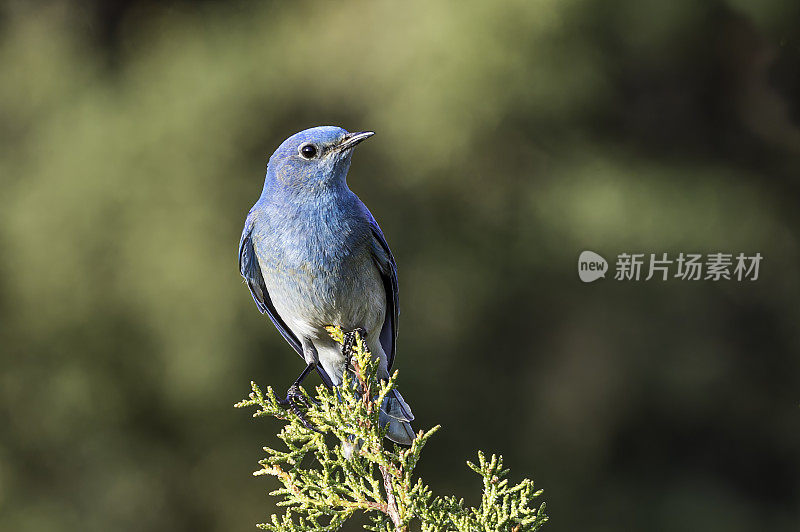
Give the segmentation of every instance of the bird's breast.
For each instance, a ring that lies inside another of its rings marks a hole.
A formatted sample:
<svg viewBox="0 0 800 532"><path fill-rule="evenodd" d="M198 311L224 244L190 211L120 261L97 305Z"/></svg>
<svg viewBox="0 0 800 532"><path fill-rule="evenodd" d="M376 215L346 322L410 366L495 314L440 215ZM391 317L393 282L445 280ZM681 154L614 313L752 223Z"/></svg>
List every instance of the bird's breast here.
<svg viewBox="0 0 800 532"><path fill-rule="evenodd" d="M294 216L290 215L274 216L255 237L254 244L266 285L277 311L288 322L294 322L293 329L307 329L300 332L305 336L315 336L325 325L338 325L348 328L363 327L369 329L382 323L385 304L385 294L379 273L373 262L369 245L370 230L363 220L320 208L315 212Z"/></svg>

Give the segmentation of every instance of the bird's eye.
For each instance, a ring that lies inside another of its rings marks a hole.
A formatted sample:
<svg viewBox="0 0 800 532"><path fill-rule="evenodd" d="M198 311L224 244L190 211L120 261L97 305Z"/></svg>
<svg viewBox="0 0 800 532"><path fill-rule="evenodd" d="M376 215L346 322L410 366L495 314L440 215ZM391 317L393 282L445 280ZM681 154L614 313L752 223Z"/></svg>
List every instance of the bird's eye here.
<svg viewBox="0 0 800 532"><path fill-rule="evenodd" d="M300 149L300 153L304 158L309 159L314 158L317 154L317 149L314 145L310 144L305 144Z"/></svg>

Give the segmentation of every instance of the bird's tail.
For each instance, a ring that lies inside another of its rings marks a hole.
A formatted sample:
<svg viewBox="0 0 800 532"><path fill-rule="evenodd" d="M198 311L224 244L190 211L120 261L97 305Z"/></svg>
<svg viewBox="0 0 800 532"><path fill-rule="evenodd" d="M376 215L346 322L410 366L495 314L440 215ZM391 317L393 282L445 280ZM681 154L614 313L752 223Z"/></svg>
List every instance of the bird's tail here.
<svg viewBox="0 0 800 532"><path fill-rule="evenodd" d="M400 393L396 389L392 389L385 397L381 406L379 414L379 422L381 426L387 428L386 437L395 442L406 445L410 445L413 441L415 437L414 431L411 427L410 422L414 420L414 416L409 406L405 401Z"/></svg>

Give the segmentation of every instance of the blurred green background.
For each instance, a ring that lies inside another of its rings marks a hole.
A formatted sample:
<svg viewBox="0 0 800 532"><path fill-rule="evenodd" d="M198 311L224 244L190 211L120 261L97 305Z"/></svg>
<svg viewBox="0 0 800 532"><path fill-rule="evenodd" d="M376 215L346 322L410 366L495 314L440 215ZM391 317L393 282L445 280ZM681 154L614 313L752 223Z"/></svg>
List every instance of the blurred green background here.
<svg viewBox="0 0 800 532"><path fill-rule="evenodd" d="M284 388L302 368L299 360L255 306L237 271L237 244L245 215L261 191L266 158L285 137L308 126L330 124L379 133L355 154L349 182L380 220L399 264L402 307L397 365L404 395L415 409L417 429L442 423L418 470L437 492L476 498L479 480L463 465L479 448L504 453L514 480L531 475L545 491L551 531L795 531L800 529L800 291L798 280L800 217L800 5L794 1L539 0L510 2L203 2L138 0L3 2L0 14L0 529L4 531L248 531L274 511L271 480L251 477L263 445L275 445L278 425L231 407L249 392L249 380ZM764 258L757 282L579 282L576 256L586 248L613 259L621 252L760 252Z"/></svg>

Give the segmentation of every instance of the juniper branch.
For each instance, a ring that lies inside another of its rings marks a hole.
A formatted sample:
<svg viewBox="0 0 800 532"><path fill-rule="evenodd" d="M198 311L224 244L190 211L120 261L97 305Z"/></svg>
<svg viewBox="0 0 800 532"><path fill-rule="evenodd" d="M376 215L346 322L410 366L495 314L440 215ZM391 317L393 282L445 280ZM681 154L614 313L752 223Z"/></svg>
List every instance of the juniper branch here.
<svg viewBox="0 0 800 532"><path fill-rule="evenodd" d="M410 447L386 446L385 431L378 423L379 406L397 381L396 371L386 383L376 379L377 365L360 335L356 333L352 342L352 369L345 374L343 384L332 391L320 385L313 400L303 391L309 401L305 417L320 431L309 430L295 411L285 409L279 404L273 389L269 386L264 393L253 381L249 398L238 403L236 407L255 407L254 417L271 417L282 421L284 425L278 436L287 449L281 450L264 447L266 457L260 461L261 469L253 474L277 477L281 487L269 493L279 498L278 505L285 508L283 516L273 515L258 527L265 530L298 532L339 530L348 519L359 511L372 517L372 524L364 527L375 532L406 531L412 523L424 532L445 531L536 531L546 522L545 502L533 507L541 493L528 478L510 486L501 456L492 455L488 458L479 450L477 463L467 462L468 466L483 478L483 491L480 506L466 507L463 500L450 496L434 496L428 486L413 474L427 440L439 429L438 425L426 431L420 431ZM345 334L339 328L329 328L332 338L341 344L345 342Z"/></svg>

